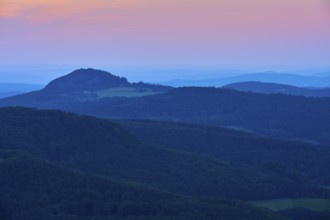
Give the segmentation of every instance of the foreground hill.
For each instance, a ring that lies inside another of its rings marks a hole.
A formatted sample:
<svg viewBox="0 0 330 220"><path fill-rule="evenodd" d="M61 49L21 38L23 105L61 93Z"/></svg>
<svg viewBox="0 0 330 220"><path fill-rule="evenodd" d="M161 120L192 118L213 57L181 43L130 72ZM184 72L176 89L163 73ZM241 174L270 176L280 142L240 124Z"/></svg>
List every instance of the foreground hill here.
<svg viewBox="0 0 330 220"><path fill-rule="evenodd" d="M314 88L304 88L287 85L272 83L268 83L256 82L253 81L249 82L244 82L229 84L222 87L225 88L239 90L239 91L252 92L270 94L284 94L301 96L312 97L330 97L330 88L323 88L325 89L318 88L312 89Z"/></svg>
<svg viewBox="0 0 330 220"><path fill-rule="evenodd" d="M202 155L236 164L242 164L258 168L260 172L269 173L277 173L288 178L299 179L301 182L320 185L330 185L329 163L330 149L328 146L324 146L292 141L285 141L258 136L254 134L223 128L185 124L181 123L154 121L138 121L126 120L116 122L137 137L143 142L168 148Z"/></svg>
<svg viewBox="0 0 330 220"><path fill-rule="evenodd" d="M0 200L0 216L11 216L15 219L48 219L41 216L50 216L54 219L114 219L252 219L273 219L272 215L227 199L250 200L305 197L320 198L330 198L330 191L323 186L328 183L327 163L329 149L321 146L305 145L276 142L256 136L228 129L159 122L116 121L120 126L108 121L95 118L57 111L43 111L21 108L1 108L0 113L0 193L3 195ZM315 152L312 158L310 152L313 148ZM28 152L31 156L16 150ZM108 181L108 177L117 182ZM306 150L309 155L301 153ZM122 181L131 183L123 185ZM138 136L139 140L130 133ZM153 188L152 192L146 188ZM196 210L189 212L196 206ZM186 195L192 199L187 200ZM155 202L149 206L151 201Z"/></svg>
<svg viewBox="0 0 330 220"><path fill-rule="evenodd" d="M47 162L19 151L6 151L0 150L0 191L1 195L0 202L0 216L2 220L33 220L37 219L50 220L109 220L122 220L126 219L135 220L160 220L171 219L175 220L196 219L215 219L224 220L229 219L264 220L280 220L281 218L270 213L250 206L231 201L223 201L213 202L181 197L176 195L164 193L129 184L118 183L111 180L66 169Z"/></svg>
<svg viewBox="0 0 330 220"><path fill-rule="evenodd" d="M259 199L280 198L286 196L309 195L312 191L308 184L304 184L297 179L275 173L260 172L258 168L237 163L233 164L194 153L177 150L166 149L141 142L117 125L103 120L55 111L40 111L18 108L0 109L0 149L18 149L69 168L126 181L134 182L162 190L185 195L218 198L225 198L246 200Z"/></svg>

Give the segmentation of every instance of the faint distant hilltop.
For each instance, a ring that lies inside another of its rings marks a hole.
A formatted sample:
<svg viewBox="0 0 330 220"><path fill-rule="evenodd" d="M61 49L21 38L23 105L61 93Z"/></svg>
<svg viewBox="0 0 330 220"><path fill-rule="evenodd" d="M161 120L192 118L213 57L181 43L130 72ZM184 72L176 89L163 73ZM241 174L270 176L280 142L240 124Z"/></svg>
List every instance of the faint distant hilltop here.
<svg viewBox="0 0 330 220"><path fill-rule="evenodd" d="M221 88L226 88L233 89L245 92L251 92L269 94L283 94L300 96L311 97L330 97L330 88L306 88L280 84L274 83L270 83L256 82L253 81L249 82L241 82L229 84Z"/></svg>
<svg viewBox="0 0 330 220"><path fill-rule="evenodd" d="M269 72L264 72L244 74L235 76L227 77L208 78L197 80L175 79L173 80L162 82L162 84L171 86L175 87L190 86L210 86L221 87L229 84L241 82L258 81L258 82L273 83L290 85L300 87L330 87L330 73L325 73L313 75L299 75L295 74L283 73L268 71Z"/></svg>
<svg viewBox="0 0 330 220"><path fill-rule="evenodd" d="M14 83L0 83L0 98L3 98L21 94L25 93L42 89L44 87L43 85L33 84Z"/></svg>
<svg viewBox="0 0 330 220"><path fill-rule="evenodd" d="M140 81L153 83L157 83L176 87L183 86L213 86L220 87L231 83L249 81L253 81L268 82L291 85L301 87L329 87L330 67L324 68L297 69L279 70L276 67L266 69L243 67L200 67L186 66L182 67L168 66L118 66L97 66L94 68L105 70L116 74L126 78L132 82L136 82ZM20 64L6 65L0 64L0 83L8 82L34 84L46 84L50 81L63 75L63 73L67 73L75 69L84 68L88 68L90 65L70 65L36 64Z"/></svg>
<svg viewBox="0 0 330 220"><path fill-rule="evenodd" d="M106 71L87 68L89 69L78 69L64 76L59 77L52 81L47 85L14 83L0 84L0 98L4 98L40 90L40 92L29 94L27 95L47 99L69 99L73 99L82 101L93 100L109 97L133 97L157 94L167 91L175 87L193 86L204 87L221 87L253 92L271 94L277 93L317 97L330 97L330 73L324 73L311 76L290 74L286 73L270 72L251 73L228 77L224 77L225 75L218 74L221 78L197 80L193 77L189 80L174 80L163 82L159 84L153 84L142 82L135 83L127 81L127 78L113 75ZM171 73L178 72L177 76L181 76L188 73L184 70L176 69ZM211 75L216 75L216 70L213 71ZM198 75L197 69L193 75ZM155 71L155 75L159 74ZM200 74L204 73L201 70Z"/></svg>

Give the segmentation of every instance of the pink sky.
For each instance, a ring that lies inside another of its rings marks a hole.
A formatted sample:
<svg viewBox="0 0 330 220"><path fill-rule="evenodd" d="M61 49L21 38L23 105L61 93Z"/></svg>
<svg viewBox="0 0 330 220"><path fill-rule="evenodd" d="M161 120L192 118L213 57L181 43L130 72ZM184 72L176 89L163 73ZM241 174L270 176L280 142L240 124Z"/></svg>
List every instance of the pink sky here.
<svg viewBox="0 0 330 220"><path fill-rule="evenodd" d="M29 63L74 64L107 65L125 66L129 65L224 66L238 66L242 65L271 67L280 65L287 66L330 66L330 5L328 0L175 0L39 0L0 0L0 64Z"/></svg>

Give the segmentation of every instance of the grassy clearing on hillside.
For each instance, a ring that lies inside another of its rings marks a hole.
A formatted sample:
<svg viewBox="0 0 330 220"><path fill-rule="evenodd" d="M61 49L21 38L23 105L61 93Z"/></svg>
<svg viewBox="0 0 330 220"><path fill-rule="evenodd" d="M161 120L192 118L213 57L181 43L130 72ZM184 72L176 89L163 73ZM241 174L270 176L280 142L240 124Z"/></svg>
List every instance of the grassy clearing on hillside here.
<svg viewBox="0 0 330 220"><path fill-rule="evenodd" d="M118 87L114 88L110 88L105 90L96 91L95 93L99 98L112 97L135 97L151 95L157 94L160 92L156 92L150 89L144 88L139 89L131 87Z"/></svg>
<svg viewBox="0 0 330 220"><path fill-rule="evenodd" d="M312 211L330 211L330 199L316 199L304 198L301 198L297 199L284 199L264 200L255 201L249 202L252 204L256 206L268 208L272 210L273 211L280 211L288 209L297 208L304 208L308 209Z"/></svg>
<svg viewBox="0 0 330 220"><path fill-rule="evenodd" d="M326 189L330 189L330 186L321 186L321 187Z"/></svg>

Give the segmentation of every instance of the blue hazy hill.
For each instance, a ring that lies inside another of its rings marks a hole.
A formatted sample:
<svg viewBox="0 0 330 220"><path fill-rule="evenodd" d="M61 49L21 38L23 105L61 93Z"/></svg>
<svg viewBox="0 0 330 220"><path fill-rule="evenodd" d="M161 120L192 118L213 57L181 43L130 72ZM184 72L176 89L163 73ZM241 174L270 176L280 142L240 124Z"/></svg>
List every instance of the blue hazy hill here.
<svg viewBox="0 0 330 220"><path fill-rule="evenodd" d="M228 84L240 82L253 81L266 82L273 83L284 84L301 87L325 87L330 86L330 78L326 76L312 76L302 75L283 73L274 72L270 71L271 72L264 72L249 74L245 74L237 76L229 77L223 77L206 79L198 80L174 80L163 82L163 84L176 87L187 86L210 86L221 87Z"/></svg>
<svg viewBox="0 0 330 220"><path fill-rule="evenodd" d="M44 87L43 85L35 84L16 83L0 83L0 98L2 98L20 94L33 91L42 89Z"/></svg>
<svg viewBox="0 0 330 220"><path fill-rule="evenodd" d="M300 96L313 97L330 97L330 88L305 88L287 85L274 83L268 83L249 81L251 82L242 82L229 84L222 87L225 88L239 90L239 91L252 92L270 94L284 94Z"/></svg>

